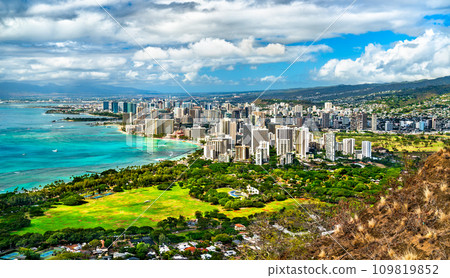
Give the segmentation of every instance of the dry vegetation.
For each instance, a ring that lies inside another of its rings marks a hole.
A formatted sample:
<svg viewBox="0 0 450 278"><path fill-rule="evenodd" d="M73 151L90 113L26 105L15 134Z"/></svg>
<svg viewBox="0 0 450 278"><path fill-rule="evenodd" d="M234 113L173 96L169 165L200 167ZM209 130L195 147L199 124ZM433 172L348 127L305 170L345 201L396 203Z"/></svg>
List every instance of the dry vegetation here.
<svg viewBox="0 0 450 278"><path fill-rule="evenodd" d="M404 180L404 187L391 190L390 194L381 198L379 202L372 207L364 210L351 218L343 219L333 234L335 241L328 236L322 237L307 249L311 251L308 257L315 259L372 259L401 259L405 260L428 259L449 259L450 245L449 203L450 197L448 186L450 179L450 151L444 149L429 157L422 168L416 175ZM343 247L339 246L336 241Z"/></svg>

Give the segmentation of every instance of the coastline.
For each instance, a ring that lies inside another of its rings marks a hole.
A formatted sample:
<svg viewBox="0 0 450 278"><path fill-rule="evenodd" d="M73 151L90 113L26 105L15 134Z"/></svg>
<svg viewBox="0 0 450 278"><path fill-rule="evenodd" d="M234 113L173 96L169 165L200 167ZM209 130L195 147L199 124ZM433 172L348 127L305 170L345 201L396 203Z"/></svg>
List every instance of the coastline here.
<svg viewBox="0 0 450 278"><path fill-rule="evenodd" d="M164 138L153 138L147 137L141 134L129 134L122 130L122 126L118 124L107 124L103 126L115 126L119 132L125 135L134 135L136 136L148 138L156 140L161 140L174 141L188 143L194 145L195 145L200 148L204 146L202 144L191 140L185 139Z"/></svg>
<svg viewBox="0 0 450 278"><path fill-rule="evenodd" d="M15 181L4 183L5 187L0 189L0 194L3 194L17 190L17 192L22 192L25 190L30 191L34 191L42 189L45 186L59 180L63 180L68 183L75 176L80 176L90 172L81 172L77 170L73 174L71 173L67 174L66 167L73 168L84 168L95 171L95 164L89 168L89 166L61 166L62 171L58 172L61 173L47 178L44 175L49 172L58 171L59 168L53 168L47 171L44 168L37 166L31 169L15 170L9 174L6 172L2 175L9 175ZM162 155L159 157L153 158L149 158L147 162L139 163L139 161L131 161L128 165L114 164L114 162L109 163L109 161L105 160L106 164L110 164L104 169L100 167L98 171L128 167L137 167L151 163L158 163L167 160L173 161L182 159L186 157L199 149L200 145L187 140L177 140L163 138L159 140L170 140L176 142L190 144L184 148L182 145L178 146L174 146L177 151L174 150L175 156L171 157ZM105 128L112 125L116 126L119 133L117 133L112 129L113 133L120 134L115 136L130 135L121 130L121 125L117 124L110 124L108 125L96 125L97 126L102 126ZM62 147L52 147L59 150L59 152L52 152L52 155L62 155L61 159L65 159L63 155L67 154ZM24 178L13 178L12 173L16 175L24 175ZM37 179L35 176L36 171L40 175ZM84 124L82 126L94 126L94 125ZM20 157L27 158L24 155Z"/></svg>
<svg viewBox="0 0 450 278"><path fill-rule="evenodd" d="M151 140L156 140L169 141L187 143L199 147L195 150L189 151L180 155L173 157L169 159L160 160L159 159L157 163L159 163L166 160L172 161L180 159L185 158L189 155L195 152L198 148L202 148L204 146L203 145L197 142L190 140L185 140L169 138L153 138L147 137L141 134L129 134L122 130L122 125L116 124L107 124L103 126L111 126L116 127L119 132L125 135L140 136L138 137L153 139ZM186 161L182 161L183 164Z"/></svg>

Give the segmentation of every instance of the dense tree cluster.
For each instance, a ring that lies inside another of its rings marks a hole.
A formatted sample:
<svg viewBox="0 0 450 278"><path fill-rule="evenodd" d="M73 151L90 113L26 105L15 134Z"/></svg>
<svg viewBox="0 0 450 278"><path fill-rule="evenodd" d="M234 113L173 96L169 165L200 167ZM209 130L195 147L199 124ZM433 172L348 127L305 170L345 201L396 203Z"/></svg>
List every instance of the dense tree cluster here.
<svg viewBox="0 0 450 278"><path fill-rule="evenodd" d="M365 202L373 202L376 196L385 188L388 181L399 176L400 168L382 168L371 166L366 167L337 165L318 170L305 170L299 163L281 168L273 168L269 165L261 166L242 163L216 163L199 159L189 167L181 163L169 161L137 167L130 167L118 170L112 169L99 173L75 177L69 182L58 181L48 185L39 190L6 193L0 195L0 249L11 247L26 247L40 241L50 245L62 242L88 242L92 240L117 234L121 230L105 231L101 228L81 230L70 229L57 232L48 232L43 235L35 234L28 234L24 236L10 235L14 231L30 225L30 218L43 215L45 211L57 205L81 205L88 197L107 192L119 192L136 188L154 186L161 190L170 189L171 185L189 189L190 196L230 210L236 210L243 207L263 207L266 203L285 200L290 197L300 198L317 199L331 203L336 203L350 199ZM216 212L197 216L199 231L205 231L212 227L216 229L225 223L226 228L228 223L225 215ZM166 232L186 228L186 222L184 218L169 217L158 224L158 230ZM227 191L234 190L243 194L243 198L231 196ZM211 239L218 234L205 233L199 237ZM252 195L249 188L257 189L258 193ZM132 227L126 233L138 232ZM232 234L231 229L220 233ZM179 240L171 234L173 242ZM194 233L190 236L198 238L198 234ZM195 156L187 159L193 162Z"/></svg>

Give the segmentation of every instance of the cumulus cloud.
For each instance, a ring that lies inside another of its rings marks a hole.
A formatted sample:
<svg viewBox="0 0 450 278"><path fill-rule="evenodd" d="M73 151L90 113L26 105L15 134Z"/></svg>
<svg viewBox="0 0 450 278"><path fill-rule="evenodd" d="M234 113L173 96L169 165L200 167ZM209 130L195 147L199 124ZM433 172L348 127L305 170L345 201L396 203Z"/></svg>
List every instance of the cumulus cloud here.
<svg viewBox="0 0 450 278"><path fill-rule="evenodd" d="M358 58L354 60L350 59L344 59L340 60L336 59L329 60L317 73L317 79L332 80L342 82L361 83L407 81L430 78L435 78L450 75L450 35L428 29L424 34L412 40L406 40L397 42L393 47L385 50L382 46L371 44L367 45L363 54Z"/></svg>
<svg viewBox="0 0 450 278"><path fill-rule="evenodd" d="M101 57L96 55L76 56L61 56L49 55L45 53L35 53L25 57L18 56L11 57L4 57L0 58L0 76L5 80L37 81L44 80L48 81L51 80L98 79L105 79L111 76L111 73L119 70L128 62L126 58L116 55L110 55L106 54Z"/></svg>
<svg viewBox="0 0 450 278"><path fill-rule="evenodd" d="M267 76L266 76L262 78L261 77L259 81L264 82L269 82L271 83L277 81L281 81L285 79L282 77L278 77L271 75Z"/></svg>
<svg viewBox="0 0 450 278"><path fill-rule="evenodd" d="M307 48L304 46L287 46L277 43L272 43L264 45L258 45L253 37L249 37L238 42L234 43L222 39L212 38L207 38L203 39L198 42L189 44L184 47L172 48L148 47L135 53L133 57L134 63L142 64L144 62L152 64L156 61L169 71L179 73L183 73L185 82L195 80L198 76L198 71L207 67L212 69L223 68L227 70L233 70L236 64L257 64L281 62L292 62L302 52ZM314 59L313 55L322 52L331 51L331 48L325 45L317 45L310 48L298 61L306 61ZM152 67L156 70L159 68Z"/></svg>
<svg viewBox="0 0 450 278"><path fill-rule="evenodd" d="M94 78L124 81L130 79L134 81L171 82L169 75L135 44L134 38L175 77L190 83L201 82L222 82L211 73L201 71L207 67L210 71L221 69L232 71L240 64L249 65L252 70L263 70L262 64L293 61L303 48L297 43L313 41L351 1L347 0L326 1L322 0L195 0L190 1L166 0L98 0L126 29L133 39L125 32L97 5L97 1L85 0L50 0L20 1L0 0L0 80L35 80L52 81L57 79ZM398 33L418 36L434 21L424 18L425 15L442 14L448 7L448 1L442 0L425 1L421 0L358 0L354 6L325 34L325 38L337 37L341 34L361 34L371 31L391 30ZM311 48L301 61L311 61L322 52L331 50L325 45L319 45ZM444 66L439 66L433 74L446 71ZM446 31L448 27L442 25L433 27Z"/></svg>
<svg viewBox="0 0 450 278"><path fill-rule="evenodd" d="M218 34L225 40L239 40L245 37L254 36L268 42L290 43L313 40L350 2L346 0L332 2L320 0L286 1L236 0L232 1L222 0L214 1L204 0L182 1L153 1L99 0L139 42L145 44L165 44L198 42L205 37L214 37ZM0 13L3 22L0 26L0 40L55 40L85 38L118 41L131 40L98 6L96 1L84 0L46 1L41 0L14 5L0 0L0 10L5 9L4 15ZM333 37L340 33L360 34L370 31L391 30L415 36L424 29L419 26L427 23L423 19L424 15L435 14L441 7L448 7L447 1L435 0L431 1L413 0L408 1L368 0L359 0L333 27L326 37Z"/></svg>

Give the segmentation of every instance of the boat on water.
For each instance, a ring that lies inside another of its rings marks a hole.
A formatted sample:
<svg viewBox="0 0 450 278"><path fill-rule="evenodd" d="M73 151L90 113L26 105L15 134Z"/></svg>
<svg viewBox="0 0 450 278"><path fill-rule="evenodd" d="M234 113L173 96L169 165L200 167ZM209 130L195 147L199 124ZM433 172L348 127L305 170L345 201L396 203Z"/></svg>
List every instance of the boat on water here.
<svg viewBox="0 0 450 278"><path fill-rule="evenodd" d="M59 150L56 149L52 150L52 152L59 152L57 151Z"/></svg>

